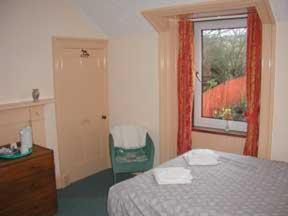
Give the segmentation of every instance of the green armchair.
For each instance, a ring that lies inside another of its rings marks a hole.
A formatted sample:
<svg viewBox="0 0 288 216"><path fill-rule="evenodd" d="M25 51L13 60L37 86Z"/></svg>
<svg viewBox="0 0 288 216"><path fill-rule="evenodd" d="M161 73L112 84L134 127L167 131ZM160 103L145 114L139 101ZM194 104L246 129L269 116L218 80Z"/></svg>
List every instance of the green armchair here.
<svg viewBox="0 0 288 216"><path fill-rule="evenodd" d="M146 144L144 147L135 149L125 149L119 148L114 146L113 136L110 133L109 138L110 156L112 165L113 173L113 180L115 184L116 182L117 174L120 173L126 173L143 172L148 170L152 168L153 167L154 159L154 145L152 140L148 133L147 132L146 139Z"/></svg>

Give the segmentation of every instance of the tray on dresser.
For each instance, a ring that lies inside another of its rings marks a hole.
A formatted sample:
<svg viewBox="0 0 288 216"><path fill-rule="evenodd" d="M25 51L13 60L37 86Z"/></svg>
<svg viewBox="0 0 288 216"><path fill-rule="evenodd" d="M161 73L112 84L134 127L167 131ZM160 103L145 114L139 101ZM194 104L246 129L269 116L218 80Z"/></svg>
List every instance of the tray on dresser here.
<svg viewBox="0 0 288 216"><path fill-rule="evenodd" d="M0 158L7 159L15 159L23 157L31 154L32 153L32 149L28 149L30 150L26 153L22 154L19 152L12 154L3 154L1 155L0 153Z"/></svg>

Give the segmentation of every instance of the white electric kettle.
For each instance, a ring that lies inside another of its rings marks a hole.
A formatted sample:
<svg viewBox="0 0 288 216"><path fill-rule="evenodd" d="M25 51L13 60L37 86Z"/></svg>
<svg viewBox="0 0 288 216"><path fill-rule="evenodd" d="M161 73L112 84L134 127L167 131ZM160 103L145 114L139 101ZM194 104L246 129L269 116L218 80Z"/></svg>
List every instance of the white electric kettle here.
<svg viewBox="0 0 288 216"><path fill-rule="evenodd" d="M30 149L32 149L32 131L31 127L27 127L20 129L20 139L21 145L20 150L21 154L25 154L29 152Z"/></svg>

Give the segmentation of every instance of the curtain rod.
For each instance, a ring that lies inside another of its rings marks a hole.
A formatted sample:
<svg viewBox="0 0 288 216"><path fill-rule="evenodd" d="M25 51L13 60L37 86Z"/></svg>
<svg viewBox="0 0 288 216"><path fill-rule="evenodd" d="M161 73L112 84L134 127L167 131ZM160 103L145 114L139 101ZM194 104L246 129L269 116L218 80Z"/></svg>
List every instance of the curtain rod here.
<svg viewBox="0 0 288 216"><path fill-rule="evenodd" d="M243 18L247 18L249 16L246 14L241 14L237 15L230 15L214 16L209 17L195 18L187 18L187 19L191 20L195 22L208 21L216 20L231 19Z"/></svg>

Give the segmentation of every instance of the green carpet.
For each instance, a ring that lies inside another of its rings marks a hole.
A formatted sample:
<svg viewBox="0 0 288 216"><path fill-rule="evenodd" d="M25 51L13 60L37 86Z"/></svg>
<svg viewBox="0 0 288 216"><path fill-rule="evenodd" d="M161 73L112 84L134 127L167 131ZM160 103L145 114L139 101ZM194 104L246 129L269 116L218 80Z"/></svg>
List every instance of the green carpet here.
<svg viewBox="0 0 288 216"><path fill-rule="evenodd" d="M107 169L74 183L67 187L58 191L57 193L58 199L58 209L57 216L107 216L107 198L109 187L113 185L113 180L112 169ZM130 174L122 174L117 177L117 181L125 180L133 176Z"/></svg>

